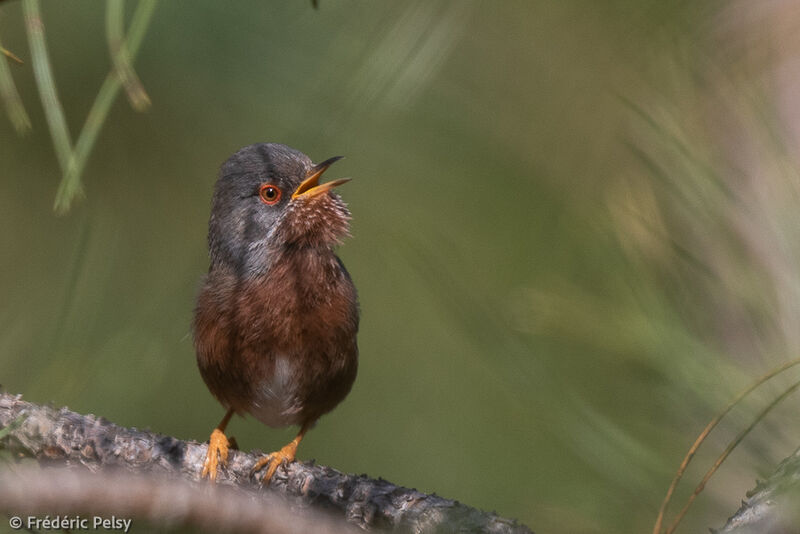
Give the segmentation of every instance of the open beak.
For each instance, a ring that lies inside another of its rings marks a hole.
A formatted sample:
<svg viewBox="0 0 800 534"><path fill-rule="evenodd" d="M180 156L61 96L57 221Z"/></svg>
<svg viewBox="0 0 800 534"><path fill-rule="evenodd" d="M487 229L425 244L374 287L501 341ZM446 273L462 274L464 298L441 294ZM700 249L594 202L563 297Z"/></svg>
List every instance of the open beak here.
<svg viewBox="0 0 800 534"><path fill-rule="evenodd" d="M319 180L323 173L335 162L342 158L342 156L338 156L329 159L316 165L310 170L308 175L302 183L297 188L292 195L292 200L300 197L309 198L317 196L349 181L349 178L335 180L320 185Z"/></svg>

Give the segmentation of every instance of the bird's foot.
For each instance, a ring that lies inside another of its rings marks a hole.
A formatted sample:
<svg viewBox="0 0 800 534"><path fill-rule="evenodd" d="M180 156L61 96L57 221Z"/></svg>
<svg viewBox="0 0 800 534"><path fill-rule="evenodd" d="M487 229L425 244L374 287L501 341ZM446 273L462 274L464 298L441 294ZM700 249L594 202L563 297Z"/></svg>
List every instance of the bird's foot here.
<svg viewBox="0 0 800 534"><path fill-rule="evenodd" d="M291 462L295 460L296 452L299 440L296 440L291 442L278 451L269 454L259 459L253 467L252 472L254 474L266 466L267 470L262 479L262 484L269 485L271 479L279 466Z"/></svg>
<svg viewBox="0 0 800 534"><path fill-rule="evenodd" d="M215 429L210 436L209 445L201 474L201 478L209 478L210 482L214 482L217 476L218 465L227 465L229 445L229 440L221 430Z"/></svg>

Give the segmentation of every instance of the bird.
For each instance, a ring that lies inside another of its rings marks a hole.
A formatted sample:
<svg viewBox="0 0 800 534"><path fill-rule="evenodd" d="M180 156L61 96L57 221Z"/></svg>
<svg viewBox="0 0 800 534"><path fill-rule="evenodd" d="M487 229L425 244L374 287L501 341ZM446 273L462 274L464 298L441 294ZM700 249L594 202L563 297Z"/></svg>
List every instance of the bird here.
<svg viewBox="0 0 800 534"><path fill-rule="evenodd" d="M349 393L357 375L359 308L356 289L350 275L334 249L349 235L350 211L335 189L350 179L338 179L319 184L321 174L342 157L333 157L315 165L304 153L279 143L258 143L241 148L221 165L213 193L208 233L209 269L201 285L194 310L193 337L199 371L209 390L227 411L212 433L200 476L214 482L221 466L226 465L231 444L224 432L233 414L248 415L271 427L300 426L297 436L284 447L259 459L252 468L253 475L265 468L261 482L267 486L280 465L294 461L299 443L318 419L336 407Z"/></svg>

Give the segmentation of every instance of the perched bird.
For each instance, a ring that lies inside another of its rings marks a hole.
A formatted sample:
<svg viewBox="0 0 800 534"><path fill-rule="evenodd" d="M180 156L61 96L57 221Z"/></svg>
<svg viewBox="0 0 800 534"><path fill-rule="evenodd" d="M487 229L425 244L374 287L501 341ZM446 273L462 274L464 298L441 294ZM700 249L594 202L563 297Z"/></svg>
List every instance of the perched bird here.
<svg viewBox="0 0 800 534"><path fill-rule="evenodd" d="M263 479L267 485L280 464L293 461L300 441L317 420L340 403L349 392L356 377L358 353L356 338L359 320L357 294L349 274L333 249L349 232L350 212L333 189L349 180L341 179L319 184L320 177L339 156L315 165L306 155L283 144L262 143L244 147L223 163L214 189L208 236L210 267L197 300L193 323L194 341L200 373L211 392L228 411L212 433L201 476L215 480L219 465L227 462L229 443L224 431L233 414L249 414L270 427L300 426L299 433L291 443L257 461L253 473L267 467Z"/></svg>

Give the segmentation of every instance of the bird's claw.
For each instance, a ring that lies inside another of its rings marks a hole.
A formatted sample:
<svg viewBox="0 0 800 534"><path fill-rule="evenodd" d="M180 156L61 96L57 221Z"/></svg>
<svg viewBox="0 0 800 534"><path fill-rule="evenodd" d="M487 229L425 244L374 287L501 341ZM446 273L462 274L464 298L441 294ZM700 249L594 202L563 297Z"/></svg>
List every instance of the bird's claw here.
<svg viewBox="0 0 800 534"><path fill-rule="evenodd" d="M210 482L214 482L217 476L218 466L227 464L229 444L229 440L220 429L215 429L210 436L208 449L201 474L201 478L209 478Z"/></svg>
<svg viewBox="0 0 800 534"><path fill-rule="evenodd" d="M259 459L253 467L252 472L254 474L266 466L267 469L262 479L262 484L268 485L274 474L280 465L289 463L295 460L297 446L294 442L284 446L281 450L269 454Z"/></svg>

